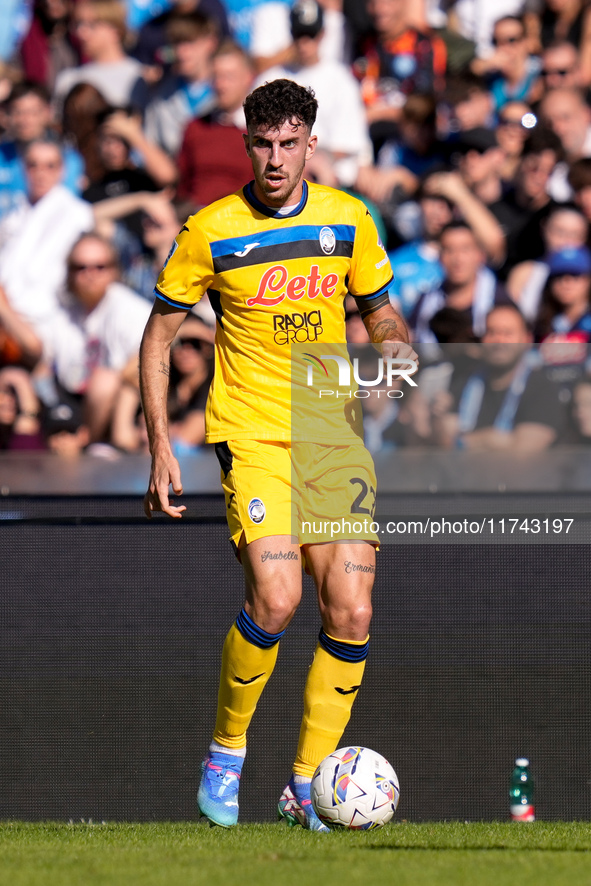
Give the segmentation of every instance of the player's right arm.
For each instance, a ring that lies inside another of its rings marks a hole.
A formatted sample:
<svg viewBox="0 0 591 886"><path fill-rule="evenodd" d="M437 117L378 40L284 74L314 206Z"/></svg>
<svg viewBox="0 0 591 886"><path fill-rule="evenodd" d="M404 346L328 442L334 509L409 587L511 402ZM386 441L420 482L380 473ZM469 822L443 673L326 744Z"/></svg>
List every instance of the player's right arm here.
<svg viewBox="0 0 591 886"><path fill-rule="evenodd" d="M177 495L183 493L179 465L172 452L168 430L167 400L169 381L171 344L186 315L186 311L170 305L157 298L145 329L140 349L140 387L152 461L149 485L144 501L144 511L150 519L154 511L160 511L179 519L185 510L185 506L175 506L169 499L169 485Z"/></svg>

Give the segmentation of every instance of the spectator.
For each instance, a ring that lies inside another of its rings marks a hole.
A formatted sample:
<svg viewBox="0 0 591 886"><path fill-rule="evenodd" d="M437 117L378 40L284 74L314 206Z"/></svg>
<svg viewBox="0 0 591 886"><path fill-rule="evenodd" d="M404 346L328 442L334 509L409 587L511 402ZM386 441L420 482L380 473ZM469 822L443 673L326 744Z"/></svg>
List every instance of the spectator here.
<svg viewBox="0 0 591 886"><path fill-rule="evenodd" d="M97 220L97 230L117 248L122 266L122 281L137 293L152 302L154 295L154 284L169 254L171 245L190 211L186 204L172 204L166 192L138 192L102 201L95 205L95 216ZM132 215L139 217L141 226L141 240L131 237L123 230L119 220ZM198 313L207 308L208 300L206 295L196 308Z"/></svg>
<svg viewBox="0 0 591 886"><path fill-rule="evenodd" d="M176 176L176 168L166 153L160 148L146 139L142 132L139 119L124 112L110 110L99 127L98 138L99 158L105 170L104 175L84 192L84 198L96 207L95 218L98 224L105 213L104 202L128 194L158 190L162 185L171 183ZM119 234L142 241L142 220L138 211L131 211L126 215L118 217L124 229ZM132 144L142 149L147 168L139 169L132 160ZM122 241L119 249L124 246Z"/></svg>
<svg viewBox="0 0 591 886"><path fill-rule="evenodd" d="M542 89L544 93L550 90L558 88L576 88L582 85L580 72L578 51L575 46L567 40L557 40L543 49L541 58L542 64L540 74Z"/></svg>
<svg viewBox="0 0 591 886"><path fill-rule="evenodd" d="M524 5L523 0L498 0L493 4L482 4L476 5L473 0L456 0L449 6L448 17L448 26L452 33L456 32L466 39L472 41L475 45L475 53L478 58L484 59L494 52L494 46L492 41L495 23L503 16L517 16L522 13Z"/></svg>
<svg viewBox="0 0 591 886"><path fill-rule="evenodd" d="M494 108L493 99L485 79L474 74L469 70L448 78L444 95L444 104L449 118L446 122L446 127L449 134L481 128L492 128L494 124Z"/></svg>
<svg viewBox="0 0 591 886"><path fill-rule="evenodd" d="M540 113L542 118L559 137L567 160L571 163L583 157L591 156L591 110L587 104L583 93L579 89L562 87L551 90L545 95L540 104Z"/></svg>
<svg viewBox="0 0 591 886"><path fill-rule="evenodd" d="M549 278L543 293L540 309L535 326L536 340L547 342L591 342L591 252L586 246L574 248L566 248L548 255Z"/></svg>
<svg viewBox="0 0 591 886"><path fill-rule="evenodd" d="M591 24L590 9L584 0L545 0L540 18L540 38L543 47L547 47L558 40L565 40L572 44L578 52L580 73L580 85L588 85L591 81Z"/></svg>
<svg viewBox="0 0 591 886"><path fill-rule="evenodd" d="M441 231L452 221L452 206L446 198L421 191L418 196L418 206L420 210L420 231L418 236L410 242L388 253L394 276L394 281L390 288L390 295L394 302L395 307L408 317L422 293L438 288L443 281L444 272L439 260Z"/></svg>
<svg viewBox="0 0 591 886"><path fill-rule="evenodd" d="M55 97L60 110L64 99L75 84L82 82L91 84L99 90L109 104L116 107L129 106L134 87L141 75L141 64L125 54L123 43L126 34L125 5L117 0L78 0L74 10L74 28L83 56L87 60L83 65L63 70L57 75L55 86Z"/></svg>
<svg viewBox="0 0 591 886"><path fill-rule="evenodd" d="M515 182L525 143L536 121L529 105L520 101L508 101L499 113L497 125L495 131L497 142L503 151L504 157L500 175L502 186L510 186Z"/></svg>
<svg viewBox="0 0 591 886"><path fill-rule="evenodd" d="M42 426L47 448L54 454L64 458L73 458L79 456L90 443L89 429L84 423L81 407L73 402L58 402L54 405L42 410ZM91 455L92 450L88 450Z"/></svg>
<svg viewBox="0 0 591 886"><path fill-rule="evenodd" d="M100 158L98 129L100 121L104 115L111 107L96 87L86 83L79 83L70 90L63 103L62 122L62 130L64 139L76 148L84 160L85 187L101 179L106 171Z"/></svg>
<svg viewBox="0 0 591 886"><path fill-rule="evenodd" d="M583 158L571 164L568 175L568 182L574 193L574 201L584 214L587 221L591 223L591 158Z"/></svg>
<svg viewBox="0 0 591 886"><path fill-rule="evenodd" d="M57 76L63 69L75 67L78 63L78 56L69 35L69 19L72 8L72 0L36 0L33 19L30 28L23 41L20 50L24 74L27 80L40 84L52 93Z"/></svg>
<svg viewBox="0 0 591 886"><path fill-rule="evenodd" d="M147 139L143 132L140 116L129 109L109 109L102 117L98 131L98 142L99 156L106 173L102 181L92 186L92 190L85 193L84 197L94 203L97 199L137 190L149 190L155 187L163 187L175 184L177 177L177 168L165 151ZM99 196L102 187L105 193Z"/></svg>
<svg viewBox="0 0 591 886"><path fill-rule="evenodd" d="M541 233L541 224L556 204L551 194L560 193L560 178L564 170L559 169L562 155L561 146L557 136L551 131L536 127L525 141L513 187L504 194L504 202L513 213L516 219L508 245L508 257L505 269L513 267L519 260L540 258L544 252L544 245ZM566 193L561 197L566 200Z"/></svg>
<svg viewBox="0 0 591 886"><path fill-rule="evenodd" d="M9 367L0 370L0 450L42 450L46 449L41 430L40 417L40 404L33 387L29 373L21 368Z"/></svg>
<svg viewBox="0 0 591 886"><path fill-rule="evenodd" d="M273 67L263 73L257 84L278 79L289 79L313 89L319 105L314 131L318 138L318 147L306 170L317 181L324 185L350 187L356 184L360 168L372 164L372 152L359 85L348 68L341 63L320 60L320 51L324 19L322 8L315 0L301 0L291 10L291 32L294 40L295 56L293 64Z"/></svg>
<svg viewBox="0 0 591 886"><path fill-rule="evenodd" d="M225 4L219 0L167 0L165 11L145 22L141 27L138 34L136 43L131 54L145 67L154 66L161 70L167 66L167 53L168 47L167 24L176 14L190 14L196 12L215 22L219 36L223 39L230 38L230 31Z"/></svg>
<svg viewBox="0 0 591 886"><path fill-rule="evenodd" d="M386 170L399 165L416 176L423 176L435 169L440 169L446 162L448 155L447 146L438 141L436 116L437 104L434 96L419 94L409 96L401 112L396 138L387 139L380 149L377 161L380 168Z"/></svg>
<svg viewBox="0 0 591 886"><path fill-rule="evenodd" d="M30 82L22 82L14 86L7 101L5 119L6 131L0 145L0 217L20 203L27 190L24 160L25 148L34 141L48 138L58 141L57 135L52 126L52 114L49 96L44 87ZM84 169L82 156L68 144L62 148L64 167L63 184L76 194L80 193Z"/></svg>
<svg viewBox="0 0 591 886"><path fill-rule="evenodd" d="M541 64L539 58L531 55L524 22L519 16L507 15L494 22L492 41L495 51L486 57L475 59L472 63L472 70L479 75L485 75L489 77L495 109L499 111L509 101L531 101L537 99L536 90Z"/></svg>
<svg viewBox="0 0 591 886"><path fill-rule="evenodd" d="M142 102L145 106L145 130L147 137L165 150L172 156L176 156L180 149L185 128L192 118L206 114L212 109L215 99L211 83L212 69L212 59L218 43L217 27L214 21L198 13L172 16L167 25L168 39L174 50L175 61L172 69L157 85L152 96L144 95Z"/></svg>
<svg viewBox="0 0 591 886"><path fill-rule="evenodd" d="M205 410L209 389L213 374L214 332L197 318L190 315L182 325L171 349L170 382L168 396L168 411L170 438L176 457L193 453L205 442ZM113 444L126 451L136 451L147 450L147 438L143 418L140 414L140 399L137 366L132 371L128 371L116 405L113 423Z"/></svg>
<svg viewBox="0 0 591 886"><path fill-rule="evenodd" d="M502 234L502 250L491 254L491 260L495 263L501 264L506 252L506 243L510 240L519 224L519 218L513 207L509 206L504 198L502 177L505 155L494 131L483 128L462 132L458 144L457 162L459 171L464 183L480 201L496 220Z"/></svg>
<svg viewBox="0 0 591 886"><path fill-rule="evenodd" d="M517 303L526 320L532 324L538 313L541 297L549 275L548 254L570 247L580 247L586 244L590 225L582 212L573 205L557 204L541 223L541 233L544 244L544 256L537 260L528 260L518 263L511 271L507 280L507 290L512 299Z"/></svg>
<svg viewBox="0 0 591 886"><path fill-rule="evenodd" d="M377 37L367 48L365 53L362 89L370 124L399 120L401 108L410 94L415 93L437 94L443 90L446 61L446 48L441 38L427 34L409 23L408 0L367 0L367 7L373 22ZM381 129L375 128L376 139L389 130L387 126Z"/></svg>
<svg viewBox="0 0 591 886"><path fill-rule="evenodd" d="M364 441L366 447L373 455L396 448L404 444L404 428L398 421L401 409L400 401L391 396L396 390L394 386L390 385L383 379L380 383L368 389L370 394L363 402L363 419ZM376 368L375 358L370 363L367 375L361 364L360 368L360 378L375 378Z"/></svg>
<svg viewBox="0 0 591 886"><path fill-rule="evenodd" d="M501 265L506 255L506 237L500 222L492 211L500 201L501 188L500 177L503 155L497 144L494 134L486 130L479 129L463 132L461 146L464 156L459 162L459 170L435 172L428 176L423 185L423 193L447 199L458 214L473 230L488 259L492 264Z"/></svg>
<svg viewBox="0 0 591 886"><path fill-rule="evenodd" d="M491 270L485 266L485 255L474 233L465 222L453 222L443 229L440 238L441 249L440 258L444 273L444 279L440 287L422 295L417 302L409 320L415 334L415 341L425 343L437 341L429 326L429 320L443 307L452 308L463 313L469 320L474 335L478 338L484 334L486 316L494 305L510 303L509 298Z"/></svg>
<svg viewBox="0 0 591 886"><path fill-rule="evenodd" d="M92 210L89 204L73 195L61 182L63 177L63 161L61 149L56 143L41 140L29 144L24 153L27 185L27 199L18 207L5 216L0 225L0 281L12 306L40 333L41 324L53 315L57 305L57 293L65 278L67 254L82 232L91 230L94 222Z"/></svg>
<svg viewBox="0 0 591 886"><path fill-rule="evenodd" d="M242 134L245 130L245 121L242 105L252 86L254 72L250 56L236 44L228 41L220 46L213 59L213 87L215 95L215 107L211 113L190 122L186 128L178 160L179 174L178 197L191 203L195 209L206 205L221 197L238 190L251 175L250 164L244 148Z"/></svg>
<svg viewBox="0 0 591 886"><path fill-rule="evenodd" d="M557 388L537 365L537 356L531 348L531 333L515 305L496 308L487 316L480 365L468 378L452 376L449 392L440 393L431 404L434 442L445 448L460 448L472 451L494 451L533 453L545 450L556 441L564 426L565 412Z"/></svg>
<svg viewBox="0 0 591 886"><path fill-rule="evenodd" d="M107 440L114 405L121 383L122 370L138 352L141 337L151 309L146 301L117 281L117 269L115 251L107 241L95 234L86 234L77 241L69 254L67 287L62 296L62 302L44 331L44 363L55 375L63 402L82 405L91 442Z"/></svg>
<svg viewBox="0 0 591 886"><path fill-rule="evenodd" d="M2 287L0 285L0 367L7 365L18 365L30 369L34 367L41 355L41 341L32 328L11 306Z"/></svg>
<svg viewBox="0 0 591 886"><path fill-rule="evenodd" d="M252 30L248 48L259 74L274 66L290 66L296 61L297 51L293 41L293 15L294 9L306 18L308 8L311 23L317 17L316 0L310 3L306 0L296 0L295 4L283 0L264 0L254 6L252 14ZM350 36L343 10L343 0L318 0L322 12L324 23L319 48L319 56L322 61L349 63L351 57Z"/></svg>
<svg viewBox="0 0 591 886"><path fill-rule="evenodd" d="M591 380L588 376L584 376L575 386L572 393L571 416L571 425L561 442L571 444L579 445L583 444L588 446L591 442Z"/></svg>

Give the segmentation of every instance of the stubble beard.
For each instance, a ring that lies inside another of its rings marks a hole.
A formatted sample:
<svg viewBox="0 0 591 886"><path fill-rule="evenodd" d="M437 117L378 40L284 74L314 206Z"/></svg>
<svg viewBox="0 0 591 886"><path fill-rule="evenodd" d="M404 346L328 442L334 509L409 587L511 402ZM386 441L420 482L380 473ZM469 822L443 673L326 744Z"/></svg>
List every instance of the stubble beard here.
<svg viewBox="0 0 591 886"><path fill-rule="evenodd" d="M285 191L282 186L281 192L271 191L267 191L265 179L265 174L269 171L265 170L260 179L257 183L267 203L273 207L280 208L287 204L292 195L302 181L304 172L305 164L299 170L294 176L286 175L284 181Z"/></svg>

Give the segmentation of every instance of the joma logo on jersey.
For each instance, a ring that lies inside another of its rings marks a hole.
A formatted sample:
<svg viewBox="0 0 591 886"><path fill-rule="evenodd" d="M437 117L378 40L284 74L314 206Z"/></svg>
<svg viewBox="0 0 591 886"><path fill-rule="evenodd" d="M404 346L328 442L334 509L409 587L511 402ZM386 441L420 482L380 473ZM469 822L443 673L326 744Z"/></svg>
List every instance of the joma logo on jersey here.
<svg viewBox="0 0 591 886"><path fill-rule="evenodd" d="M266 306L275 306L287 298L296 301L305 297L313 299L320 295L328 299L335 294L339 278L337 274L331 273L323 277L320 273L319 265L312 265L308 276L301 276L289 277L287 268L282 265L276 265L267 269L260 282L256 296L247 299L247 306L261 305Z"/></svg>
<svg viewBox="0 0 591 886"><path fill-rule="evenodd" d="M273 314L274 342L280 345L291 343L316 342L323 329L320 309L308 312L288 314Z"/></svg>

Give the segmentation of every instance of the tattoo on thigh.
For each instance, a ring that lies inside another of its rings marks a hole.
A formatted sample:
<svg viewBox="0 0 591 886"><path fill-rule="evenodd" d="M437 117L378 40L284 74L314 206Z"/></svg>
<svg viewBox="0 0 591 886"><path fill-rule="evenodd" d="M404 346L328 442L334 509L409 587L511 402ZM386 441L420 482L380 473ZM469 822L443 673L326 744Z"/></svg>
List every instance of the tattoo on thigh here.
<svg viewBox="0 0 591 886"><path fill-rule="evenodd" d="M299 554L294 551L279 551L275 552L265 551L261 555L261 562L265 562L268 560L284 560L299 561Z"/></svg>
<svg viewBox="0 0 591 886"><path fill-rule="evenodd" d="M344 565L345 571L348 574L356 572L359 572L371 574L375 574L375 566L371 565L366 565L358 563L354 563L351 561L344 561Z"/></svg>

